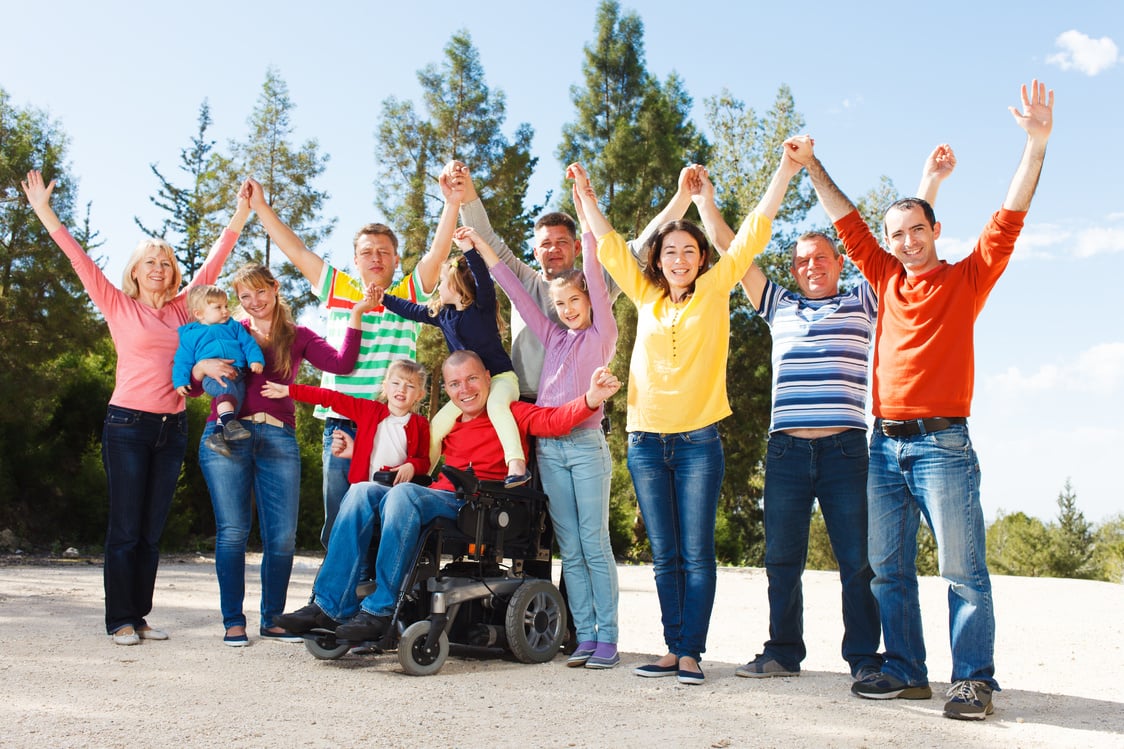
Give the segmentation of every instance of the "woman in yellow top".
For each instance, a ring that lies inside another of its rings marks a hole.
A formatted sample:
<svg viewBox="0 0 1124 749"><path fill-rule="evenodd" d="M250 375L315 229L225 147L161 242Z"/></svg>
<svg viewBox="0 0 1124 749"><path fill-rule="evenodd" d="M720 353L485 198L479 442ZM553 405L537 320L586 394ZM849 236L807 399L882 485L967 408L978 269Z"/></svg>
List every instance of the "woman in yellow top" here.
<svg viewBox="0 0 1124 749"><path fill-rule="evenodd" d="M637 308L636 340L629 372L627 427L629 434L628 464L651 546L667 654L654 663L636 668L635 674L648 677L676 676L681 684L701 684L705 678L698 662L704 650L715 591L716 567L714 540L717 505L724 472L724 454L716 423L730 414L725 382L730 327L729 294L770 239L771 224L790 180L801 167L782 153L781 164L756 209L744 221L727 253L708 268L712 250L701 228L685 220L662 225L648 241L640 259L647 262L642 270L631 256L625 242L603 216L584 169L577 163L568 168L598 243L598 259Z"/></svg>

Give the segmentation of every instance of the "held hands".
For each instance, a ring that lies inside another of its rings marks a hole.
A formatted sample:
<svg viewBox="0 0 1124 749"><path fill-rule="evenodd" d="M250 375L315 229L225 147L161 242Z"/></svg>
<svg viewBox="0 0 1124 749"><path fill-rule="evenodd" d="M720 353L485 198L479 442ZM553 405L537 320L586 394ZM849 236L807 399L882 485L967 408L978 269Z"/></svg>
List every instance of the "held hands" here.
<svg viewBox="0 0 1124 749"><path fill-rule="evenodd" d="M715 194L715 188L709 177L706 167L697 164L690 167L693 171L692 175L688 183L692 202L700 209L704 206L714 202Z"/></svg>
<svg viewBox="0 0 1124 749"><path fill-rule="evenodd" d="M260 213L263 207L267 207L264 190L259 182L250 177L244 182L239 194L240 201L245 193L245 198L249 203L250 208L256 213Z"/></svg>
<svg viewBox="0 0 1124 749"><path fill-rule="evenodd" d="M619 379L614 375L608 367L599 367L594 372L591 378L590 387L586 394L586 403L591 409L595 409L619 390L621 386Z"/></svg>
<svg viewBox="0 0 1124 749"><path fill-rule="evenodd" d="M956 160L952 147L947 144L940 144L933 151L926 160L923 170L923 178L930 178L939 182L944 180L952 174L956 166Z"/></svg>
<svg viewBox="0 0 1124 749"><path fill-rule="evenodd" d="M473 227L465 226L460 226L454 232L453 239L459 249L463 252L477 247L477 243L482 241L480 235Z"/></svg>
<svg viewBox="0 0 1124 749"><path fill-rule="evenodd" d="M1052 89L1047 92L1046 85L1034 79L1030 85L1030 91L1025 84L1021 88L1021 111L1013 107L1008 107L1017 124L1026 132L1029 139L1044 144L1048 139L1052 130L1052 113L1054 102L1054 93Z"/></svg>
<svg viewBox="0 0 1124 749"><path fill-rule="evenodd" d="M280 399L290 397L290 390L288 385L277 383L272 381L268 381L262 386L261 393L264 397L275 399Z"/></svg>
<svg viewBox="0 0 1124 749"><path fill-rule="evenodd" d="M190 385L183 385L176 388L175 389L178 394L185 397L187 396L191 388Z"/></svg>
<svg viewBox="0 0 1124 749"><path fill-rule="evenodd" d="M439 176L438 180L441 191L446 204L455 209L464 203L465 186L463 177L455 176L443 171Z"/></svg>
<svg viewBox="0 0 1124 749"><path fill-rule="evenodd" d="M264 365L260 362L253 362L249 364L250 371L256 374L261 374L264 370Z"/></svg>
<svg viewBox="0 0 1124 749"><path fill-rule="evenodd" d="M805 135L800 135L791 137L783 142L783 149L784 155L800 166L808 166L815 157L814 152L814 140L811 136Z"/></svg>
<svg viewBox="0 0 1124 749"><path fill-rule="evenodd" d="M372 281L365 289L363 299L356 303L353 309L361 315L371 311L382 305L385 290Z"/></svg>
<svg viewBox="0 0 1124 749"><path fill-rule="evenodd" d="M468 167L462 161L452 160L445 165L440 178L443 194L446 181L452 191L460 191L460 200L462 204L475 200L478 196L471 178ZM446 195L446 202L450 197Z"/></svg>

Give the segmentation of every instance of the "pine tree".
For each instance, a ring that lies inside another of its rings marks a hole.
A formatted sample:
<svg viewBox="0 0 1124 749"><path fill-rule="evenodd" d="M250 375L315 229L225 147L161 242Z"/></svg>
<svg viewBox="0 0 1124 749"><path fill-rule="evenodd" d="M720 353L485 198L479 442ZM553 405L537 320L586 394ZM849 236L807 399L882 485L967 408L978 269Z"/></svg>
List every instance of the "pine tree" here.
<svg viewBox="0 0 1124 749"><path fill-rule="evenodd" d="M176 253L183 270L184 278L191 279L203 262L212 244L217 240L224 225L222 216L224 191L215 170L214 141L206 136L212 121L209 105L206 99L200 105L197 130L188 147L181 150L179 169L188 176L188 186L180 187L164 176L155 162L149 165L160 184L157 195L150 198L151 203L166 213L159 230L147 228L139 218L133 218L138 227L147 234L167 240L176 248Z"/></svg>
<svg viewBox="0 0 1124 749"><path fill-rule="evenodd" d="M222 204L234 207L241 180L251 175L261 183L269 203L284 223L295 232L309 249L314 250L333 230L336 220L323 218L321 212L328 193L315 187L314 182L325 170L329 157L321 154L317 139L308 139L298 147L289 141L295 130L292 121L292 112L296 106L290 98L288 86L276 68L269 67L260 96L248 120L249 132L245 141L230 143L231 157L217 159L218 170L223 174ZM252 260L269 264L278 259L273 256L271 239L256 220L245 227L237 253L240 261ZM291 263L283 262L279 274L284 293L296 313L317 302L303 275Z"/></svg>
<svg viewBox="0 0 1124 749"><path fill-rule="evenodd" d="M1070 481L1067 477L1064 487L1057 497L1058 512L1057 521L1050 529L1050 575L1057 577L1088 579L1096 577L1092 564L1095 548L1095 538L1092 527L1077 506L1077 498Z"/></svg>

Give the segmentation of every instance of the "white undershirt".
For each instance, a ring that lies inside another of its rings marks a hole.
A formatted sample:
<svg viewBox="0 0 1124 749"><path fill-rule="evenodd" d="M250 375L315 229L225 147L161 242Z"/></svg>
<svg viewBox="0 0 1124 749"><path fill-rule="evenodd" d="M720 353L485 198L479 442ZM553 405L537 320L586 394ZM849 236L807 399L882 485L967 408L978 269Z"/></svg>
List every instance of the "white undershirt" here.
<svg viewBox="0 0 1124 749"><path fill-rule="evenodd" d="M369 480L376 471L383 470L387 467L395 468L406 462L407 456L406 434L405 427L410 417L410 413L402 416L389 415L381 421L377 428L368 474Z"/></svg>

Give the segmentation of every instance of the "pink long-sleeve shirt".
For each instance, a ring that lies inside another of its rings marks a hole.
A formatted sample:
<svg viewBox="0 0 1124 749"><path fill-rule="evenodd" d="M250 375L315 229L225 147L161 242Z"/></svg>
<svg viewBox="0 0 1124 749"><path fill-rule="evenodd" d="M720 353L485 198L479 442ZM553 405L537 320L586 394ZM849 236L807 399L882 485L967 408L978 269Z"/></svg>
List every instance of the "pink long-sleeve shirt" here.
<svg viewBox="0 0 1124 749"><path fill-rule="evenodd" d="M117 354L115 388L110 400L110 405L155 413L177 413L185 409L185 400L172 386L172 363L178 343L178 328L192 320L185 304L188 290L196 285L216 283L223 265L240 236L235 232L224 231L196 275L182 291L160 309L156 309L130 296L112 284L94 261L81 247L64 226L51 233L51 237L67 256L91 299L106 320Z"/></svg>

